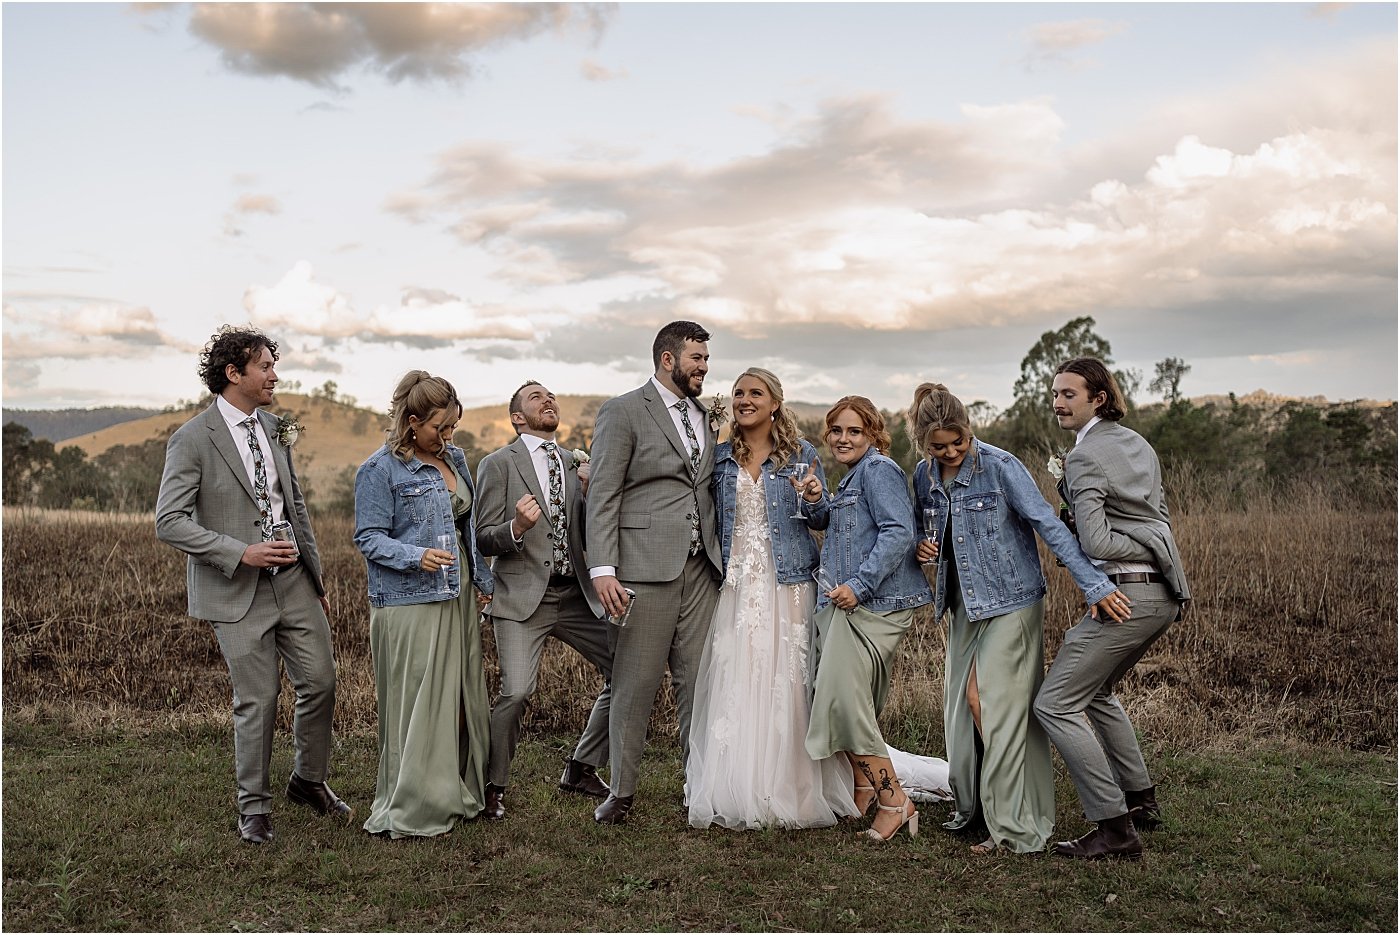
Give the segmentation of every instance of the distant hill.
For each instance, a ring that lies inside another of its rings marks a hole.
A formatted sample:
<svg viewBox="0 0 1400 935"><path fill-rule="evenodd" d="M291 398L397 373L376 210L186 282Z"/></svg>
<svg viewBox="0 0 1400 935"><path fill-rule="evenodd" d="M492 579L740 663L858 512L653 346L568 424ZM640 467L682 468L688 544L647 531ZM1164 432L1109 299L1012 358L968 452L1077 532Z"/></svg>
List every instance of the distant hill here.
<svg viewBox="0 0 1400 935"><path fill-rule="evenodd" d="M114 425L159 414L160 410L140 407L103 407L90 409L37 410L6 408L0 421L18 423L28 429L32 436L57 443L76 436L95 432Z"/></svg>

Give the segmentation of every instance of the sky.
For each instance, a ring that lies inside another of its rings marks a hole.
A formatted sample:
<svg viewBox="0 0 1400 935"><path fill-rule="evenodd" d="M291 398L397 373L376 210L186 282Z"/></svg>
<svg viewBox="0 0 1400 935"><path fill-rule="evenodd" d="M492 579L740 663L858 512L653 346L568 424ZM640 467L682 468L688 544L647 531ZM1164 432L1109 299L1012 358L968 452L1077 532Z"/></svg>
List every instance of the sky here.
<svg viewBox="0 0 1400 935"><path fill-rule="evenodd" d="M1395 4L3 4L3 405L15 408L165 404L198 397L197 353L222 323L252 323L281 343L280 378L337 390L381 410L402 373L417 367L449 378L467 405L502 402L527 378L561 393L620 394L649 376L651 338L667 320L694 319L713 332L706 400L752 364L776 371L790 399L819 402L856 392L896 410L923 380L941 381L965 400L1009 405L1022 358L1043 332L1090 314L1119 364L1152 375L1155 362L1174 356L1190 364L1182 392L1395 399L1397 374L1397 12Z"/></svg>

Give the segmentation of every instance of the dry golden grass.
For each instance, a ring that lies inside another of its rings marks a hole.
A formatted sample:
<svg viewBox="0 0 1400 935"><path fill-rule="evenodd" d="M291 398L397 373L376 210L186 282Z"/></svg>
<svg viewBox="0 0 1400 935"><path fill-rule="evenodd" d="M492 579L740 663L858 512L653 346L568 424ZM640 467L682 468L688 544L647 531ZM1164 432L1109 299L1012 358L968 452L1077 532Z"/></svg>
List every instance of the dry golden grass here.
<svg viewBox="0 0 1400 935"><path fill-rule="evenodd" d="M1393 512L1368 514L1310 503L1285 511L1180 516L1177 530L1197 599L1188 620L1175 624L1124 684L1121 697L1148 740L1190 750L1222 745L1244 747L1263 737L1391 752L1396 748L1396 519ZM210 627L185 615L184 557L155 539L152 523L6 510L3 537L3 697L8 718L57 709L88 723L180 725L229 718L229 681ZM338 729L369 730L376 720L363 561L352 545L350 521L325 518L317 526L333 608L334 645L339 669ZM885 719L892 742L922 752L941 753L943 630L922 615L904 645ZM579 731L598 686L596 674L572 652L551 642L528 726L549 733ZM1080 598L1065 572L1048 560L1047 660L1080 610ZM657 707L653 731L672 733L674 709L667 695ZM487 661L494 694L496 680L494 648L487 628Z"/></svg>

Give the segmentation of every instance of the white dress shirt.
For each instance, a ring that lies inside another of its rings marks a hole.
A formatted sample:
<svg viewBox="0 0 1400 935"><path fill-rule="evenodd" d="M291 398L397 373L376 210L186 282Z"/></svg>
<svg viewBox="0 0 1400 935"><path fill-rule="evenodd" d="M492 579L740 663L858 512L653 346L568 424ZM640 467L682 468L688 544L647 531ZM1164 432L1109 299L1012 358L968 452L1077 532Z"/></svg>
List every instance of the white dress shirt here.
<svg viewBox="0 0 1400 935"><path fill-rule="evenodd" d="M242 424L249 416L238 409L221 396L215 400L220 413L228 425L233 440L239 452L251 489L256 489L254 461L246 426ZM263 457L268 492L274 524L285 519L284 499L273 453L273 443L267 435L260 419L255 418L254 423Z"/></svg>

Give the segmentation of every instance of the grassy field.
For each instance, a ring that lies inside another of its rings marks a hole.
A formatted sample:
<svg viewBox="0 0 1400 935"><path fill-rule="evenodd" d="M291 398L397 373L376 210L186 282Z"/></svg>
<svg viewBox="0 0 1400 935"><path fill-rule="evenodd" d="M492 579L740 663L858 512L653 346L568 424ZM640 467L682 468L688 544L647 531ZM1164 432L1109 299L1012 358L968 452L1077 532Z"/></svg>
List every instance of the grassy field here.
<svg viewBox="0 0 1400 935"><path fill-rule="evenodd" d="M4 927L13 930L741 929L746 930L1396 930L1396 526L1394 513L1360 514L1302 502L1288 512L1184 514L1176 522L1197 598L1189 620L1176 624L1121 688L1169 811L1168 829L1150 836L1144 866L1079 866L1048 859L972 859L964 842L937 828L947 806L924 807L925 836L890 847L857 847L847 828L805 832L700 832L685 828L670 698L659 704L639 808L628 826L604 829L590 821L591 803L554 792L561 759L597 688L595 676L569 653L550 648L512 785L511 818L503 826L472 822L436 841L391 843L326 825L277 799L277 844L265 850L241 846L235 837L228 676L210 628L185 617L183 557L155 541L149 518L108 520L6 511L4 527ZM317 525L331 592L339 679L334 786L364 814L373 795L375 702L368 647L363 563L351 546L349 522L328 520ZM942 631L922 617L904 644L884 724L889 741L912 752L941 754ZM1080 604L1063 571L1048 561L1047 654L1052 656ZM1058 832L1082 830L1076 798L1060 770ZM286 733L276 746L275 774L291 771ZM488 675L496 678L488 630Z"/></svg>
<svg viewBox="0 0 1400 935"><path fill-rule="evenodd" d="M638 808L628 826L602 827L591 821L592 801L554 792L565 741L534 738L522 745L506 823L471 822L436 840L396 842L371 838L357 828L333 827L277 798L275 844L257 849L238 844L233 831L227 732L210 727L140 731L77 728L63 721L10 719L5 731L4 924L9 930L885 930L890 931L995 930L1395 931L1396 912L1394 761L1381 755L1270 744L1246 754L1158 753L1155 764L1169 816L1168 828L1148 837L1149 856L1142 864L1085 866L1043 857L973 858L965 842L937 828L947 806L924 806L924 834L883 846L855 840L849 827L800 832L697 831L685 827L675 747L655 745L648 754ZM375 739L361 730L341 739L336 756L335 788L364 812L374 792ZM1078 828L1073 790L1062 779L1058 793L1062 827ZM290 754L279 743L274 772L290 771Z"/></svg>

